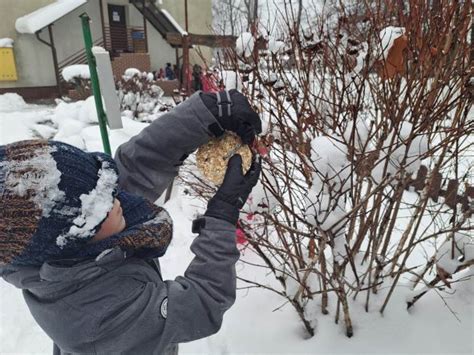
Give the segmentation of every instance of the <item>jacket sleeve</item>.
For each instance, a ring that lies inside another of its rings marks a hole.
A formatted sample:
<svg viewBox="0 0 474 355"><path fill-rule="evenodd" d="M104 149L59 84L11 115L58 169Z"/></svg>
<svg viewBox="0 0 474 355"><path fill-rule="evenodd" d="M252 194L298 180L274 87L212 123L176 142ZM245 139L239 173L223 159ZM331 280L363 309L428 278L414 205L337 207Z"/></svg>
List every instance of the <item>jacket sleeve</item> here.
<svg viewBox="0 0 474 355"><path fill-rule="evenodd" d="M205 226L192 244L191 249L195 256L182 277L178 277L173 281L142 282L134 278L128 278L121 281L121 288L130 289L130 294L110 307L106 312L98 328L96 344L97 351L107 352L133 350L134 344L150 344L162 349L172 343L188 342L214 334L220 329L224 313L234 303L236 294L236 284L235 265L240 255L235 243L235 227L225 221L205 216Z"/></svg>
<svg viewBox="0 0 474 355"><path fill-rule="evenodd" d="M154 121L139 134L120 146L116 151L115 158L119 171L119 186L125 190L142 196L153 202L158 198L177 174L179 167L187 156L193 152L200 146L208 142L213 135L209 128L215 126L220 127L218 122L204 104L198 92L177 106L172 110Z"/></svg>

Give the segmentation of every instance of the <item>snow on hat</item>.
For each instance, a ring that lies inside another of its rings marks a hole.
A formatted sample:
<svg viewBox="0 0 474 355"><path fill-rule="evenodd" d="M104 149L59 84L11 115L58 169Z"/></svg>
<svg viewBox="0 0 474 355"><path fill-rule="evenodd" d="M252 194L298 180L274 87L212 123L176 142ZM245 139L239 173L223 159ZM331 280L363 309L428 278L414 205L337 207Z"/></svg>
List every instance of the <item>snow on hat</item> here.
<svg viewBox="0 0 474 355"><path fill-rule="evenodd" d="M129 256L134 256L140 258L154 258L164 255L172 239L172 221L167 211L161 207L157 206L140 196L131 194L123 190L119 190L117 198L120 201L126 223L126 229L121 232L100 241L99 242L89 243L74 251L72 255L75 258L85 258L96 257L104 251L117 247L124 251Z"/></svg>
<svg viewBox="0 0 474 355"><path fill-rule="evenodd" d="M86 244L91 240L111 209L117 190L118 175L115 163L111 157L102 153L87 153L66 143L42 140L27 140L0 147L0 265L40 265L46 260L53 259L71 252Z"/></svg>

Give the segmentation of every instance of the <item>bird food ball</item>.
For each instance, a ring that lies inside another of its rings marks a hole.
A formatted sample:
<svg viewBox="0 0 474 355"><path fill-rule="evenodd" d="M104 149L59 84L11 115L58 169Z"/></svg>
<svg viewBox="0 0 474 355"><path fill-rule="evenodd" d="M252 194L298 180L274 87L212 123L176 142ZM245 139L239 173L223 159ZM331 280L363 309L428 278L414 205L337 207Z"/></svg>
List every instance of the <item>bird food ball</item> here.
<svg viewBox="0 0 474 355"><path fill-rule="evenodd" d="M252 160L252 153L249 147L243 144L239 137L233 134L225 133L223 137L218 139L213 139L208 143L200 147L197 152L196 158L197 166L200 171L205 177L216 185L220 185L223 181L226 172L229 159L235 154L239 154L242 158L242 163L243 173L245 174L250 168Z"/></svg>

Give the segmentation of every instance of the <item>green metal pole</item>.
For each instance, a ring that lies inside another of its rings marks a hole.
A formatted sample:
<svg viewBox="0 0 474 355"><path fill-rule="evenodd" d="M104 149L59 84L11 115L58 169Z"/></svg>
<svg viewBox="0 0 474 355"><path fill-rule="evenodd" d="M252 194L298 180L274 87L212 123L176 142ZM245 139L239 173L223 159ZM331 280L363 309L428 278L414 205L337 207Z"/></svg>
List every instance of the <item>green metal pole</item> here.
<svg viewBox="0 0 474 355"><path fill-rule="evenodd" d="M90 18L86 12L80 15L82 23L83 36L84 38L86 54L88 62L93 93L98 117L101 136L105 153L111 155L111 151L107 127L107 117L102 104L102 99L100 90L95 58L92 52L92 39L89 22L90 22Z"/></svg>

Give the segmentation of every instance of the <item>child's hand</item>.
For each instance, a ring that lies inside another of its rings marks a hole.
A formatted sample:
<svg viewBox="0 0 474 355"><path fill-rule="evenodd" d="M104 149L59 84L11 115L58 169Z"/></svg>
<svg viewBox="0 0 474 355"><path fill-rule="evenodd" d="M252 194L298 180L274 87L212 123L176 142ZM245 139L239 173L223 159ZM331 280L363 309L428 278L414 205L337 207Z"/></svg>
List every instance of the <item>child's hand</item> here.
<svg viewBox="0 0 474 355"><path fill-rule="evenodd" d="M207 210L205 215L225 220L235 225L238 219L240 210L245 203L251 191L256 184L259 178L261 170L261 158L254 160L250 169L244 176L242 172L242 160L240 155L234 155L229 161L227 170L222 184L213 198L209 201Z"/></svg>
<svg viewBox="0 0 474 355"><path fill-rule="evenodd" d="M231 91L223 91L216 94L212 93L201 93L201 97L205 105L213 114L224 129L236 133L242 140L246 144L251 144L257 134L261 133L262 129L260 117L252 108L245 96L233 88ZM213 132L216 136L220 136L224 132Z"/></svg>

